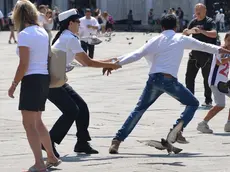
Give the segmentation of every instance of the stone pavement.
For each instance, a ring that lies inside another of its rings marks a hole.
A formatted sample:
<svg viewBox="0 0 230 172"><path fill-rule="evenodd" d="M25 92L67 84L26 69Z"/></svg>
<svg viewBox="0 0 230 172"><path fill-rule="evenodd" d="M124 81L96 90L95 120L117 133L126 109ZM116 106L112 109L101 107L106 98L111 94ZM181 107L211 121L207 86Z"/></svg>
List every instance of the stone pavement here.
<svg viewBox="0 0 230 172"><path fill-rule="evenodd" d="M73 150L76 140L75 134L76 126L72 127L62 144L56 147L62 156L63 164L52 171L76 172L76 171L99 172L147 172L151 171L174 172L226 172L230 171L229 163L230 161L230 135L225 133L223 129L228 116L228 109L223 110L219 115L210 122L211 127L216 131L213 135L207 135L199 134L196 130L197 123L201 121L208 110L198 110L193 120L184 132L191 144L183 145L177 145L184 149L181 154L168 156L166 152L160 151L150 147L137 141L142 140L159 139L166 136L169 129L179 116L184 107L178 102L167 95L162 95L158 100L145 114L130 136L120 147L120 154L111 156L108 152L111 140L116 132L121 126L131 110L133 109L144 87L147 78L148 68L146 61L143 59L113 73L110 77L102 76L100 69L84 68L77 68L68 74L69 78L69 82L72 86L85 100L88 104L91 114L91 120L89 129L92 137L92 145L101 152L97 155L76 155ZM7 96L7 92L15 73L19 58L15 54L16 44L7 45L9 32L0 32L0 136L0 172L16 172L24 170L33 165L33 157L27 141L21 120L21 115L17 109L19 93L19 87L15 94L16 99L11 99ZM146 42L152 36L141 33L116 33L111 42L104 42L100 45L96 47L95 59L101 59L120 55L134 50ZM44 114L44 121L50 129L61 113L55 106L48 102L47 109ZM203 93L203 82L200 73L196 81L196 96L202 104L204 100ZM186 64L188 57L188 51L186 51L181 66L178 77L181 82L184 83ZM131 37L134 36L134 39L130 45L126 37ZM229 107L229 100L227 104Z"/></svg>

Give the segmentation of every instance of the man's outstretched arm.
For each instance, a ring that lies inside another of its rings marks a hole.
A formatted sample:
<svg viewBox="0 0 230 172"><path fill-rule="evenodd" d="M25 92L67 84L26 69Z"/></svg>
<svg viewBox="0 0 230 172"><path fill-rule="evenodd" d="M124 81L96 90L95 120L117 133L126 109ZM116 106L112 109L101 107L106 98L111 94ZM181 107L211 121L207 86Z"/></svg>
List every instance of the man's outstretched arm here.
<svg viewBox="0 0 230 172"><path fill-rule="evenodd" d="M119 62L119 65L123 66L124 65L132 63L139 60L143 57L147 55L149 51L149 49L151 45L152 44L147 44L145 45L139 49L131 53L121 56L117 58Z"/></svg>
<svg viewBox="0 0 230 172"><path fill-rule="evenodd" d="M195 50L209 53L214 54L219 54L217 53L224 54L229 54L230 52L230 50L228 50L222 47L207 43L202 42L195 39L191 37L184 36L183 40L184 48L187 49Z"/></svg>

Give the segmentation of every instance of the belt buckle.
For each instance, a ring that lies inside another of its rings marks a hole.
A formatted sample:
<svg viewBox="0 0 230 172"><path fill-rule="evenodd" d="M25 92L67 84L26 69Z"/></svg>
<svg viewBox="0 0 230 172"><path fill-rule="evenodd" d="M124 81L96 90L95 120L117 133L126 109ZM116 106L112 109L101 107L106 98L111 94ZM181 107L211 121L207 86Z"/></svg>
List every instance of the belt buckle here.
<svg viewBox="0 0 230 172"><path fill-rule="evenodd" d="M164 77L167 78L173 78L172 75L163 73Z"/></svg>

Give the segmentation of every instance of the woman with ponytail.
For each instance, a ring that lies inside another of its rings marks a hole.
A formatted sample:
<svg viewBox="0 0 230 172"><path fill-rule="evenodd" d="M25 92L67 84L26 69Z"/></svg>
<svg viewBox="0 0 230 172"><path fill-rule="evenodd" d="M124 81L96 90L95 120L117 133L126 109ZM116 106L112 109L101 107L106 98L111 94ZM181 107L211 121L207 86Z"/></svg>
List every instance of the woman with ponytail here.
<svg viewBox="0 0 230 172"><path fill-rule="evenodd" d="M77 129L76 135L78 139L74 149L75 152L83 152L87 154L96 154L99 152L92 148L88 142L91 140L88 130L89 122L89 111L88 107L86 103L83 99L69 84L65 83L62 87L56 88L50 88L48 98L62 113L61 117L57 121L54 125L50 132L51 139L53 144L53 148L56 156L59 157L59 155L55 148L55 143L59 145L75 121ZM121 67L115 63L112 63L94 60L88 57L88 56L81 47L79 38L75 35L78 31L80 24L79 18L80 18L75 9L73 9L59 14L60 30L55 37L52 43L52 50L65 52L66 56L66 68L75 59L84 66L92 67L97 68L106 68L117 69Z"/></svg>

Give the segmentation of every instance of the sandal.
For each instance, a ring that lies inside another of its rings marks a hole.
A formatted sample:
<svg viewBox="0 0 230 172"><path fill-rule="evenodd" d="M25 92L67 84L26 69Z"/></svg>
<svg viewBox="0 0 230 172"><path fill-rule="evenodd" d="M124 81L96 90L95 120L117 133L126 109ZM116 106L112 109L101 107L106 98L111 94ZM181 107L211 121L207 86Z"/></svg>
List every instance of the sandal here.
<svg viewBox="0 0 230 172"><path fill-rule="evenodd" d="M31 166L27 172L50 172L46 169L43 169L39 170L35 167L33 165L32 168Z"/></svg>
<svg viewBox="0 0 230 172"><path fill-rule="evenodd" d="M58 161L54 163L52 162L48 162L47 160L46 165L46 167L47 169L52 167L56 167L60 165L62 162L63 161L59 160Z"/></svg>

